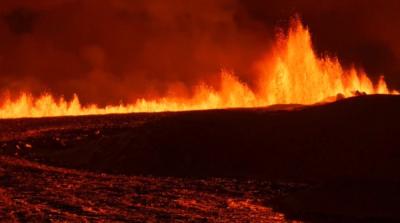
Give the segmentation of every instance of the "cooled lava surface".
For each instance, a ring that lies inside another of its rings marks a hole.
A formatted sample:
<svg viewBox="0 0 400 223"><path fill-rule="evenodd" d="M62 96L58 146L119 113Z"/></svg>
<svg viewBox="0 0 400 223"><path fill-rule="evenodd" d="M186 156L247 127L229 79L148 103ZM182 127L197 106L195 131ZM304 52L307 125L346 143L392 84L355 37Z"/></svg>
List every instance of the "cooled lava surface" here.
<svg viewBox="0 0 400 223"><path fill-rule="evenodd" d="M286 183L272 183L264 181L247 181L220 179L221 178L207 179L166 178L102 174L71 170L43 165L22 159L3 156L1 161L0 188L0 221L21 222L56 222L63 221L74 222L95 221L132 222L185 222L189 221L204 222L217 222L242 221L259 222L278 222L285 221L283 214L276 213L261 205L261 201L270 198L283 195L303 187L305 185Z"/></svg>
<svg viewBox="0 0 400 223"><path fill-rule="evenodd" d="M0 120L1 143L0 174L0 221L13 222L47 222L72 221L76 222L93 221L139 222L227 222L238 221L261 222L279 222L286 221L283 214L277 213L262 205L264 201L275 197L285 195L306 187L306 184L299 184L246 179L240 179L181 177L154 177L149 175L115 174L102 172L93 168L89 171L67 168L51 158L56 154L75 150L78 146L129 132L139 127L176 115L176 113L168 113L152 114L138 114L27 119Z"/></svg>
<svg viewBox="0 0 400 223"><path fill-rule="evenodd" d="M2 171L0 188L4 195L1 201L2 217L7 220L71 220L170 221L281 221L285 217L270 210L269 206L291 218L324 222L329 221L338 222L395 222L400 220L400 192L396 189L400 183L400 96L386 95L370 95L344 99L333 103L304 107L293 106L276 108L238 109L95 116L0 120L1 164Z"/></svg>

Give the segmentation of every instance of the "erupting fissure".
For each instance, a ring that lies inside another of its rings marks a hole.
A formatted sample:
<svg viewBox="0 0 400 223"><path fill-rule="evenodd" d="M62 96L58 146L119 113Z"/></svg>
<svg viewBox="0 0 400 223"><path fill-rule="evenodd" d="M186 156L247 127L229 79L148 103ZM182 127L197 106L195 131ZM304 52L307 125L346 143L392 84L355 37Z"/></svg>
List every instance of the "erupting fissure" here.
<svg viewBox="0 0 400 223"><path fill-rule="evenodd" d="M36 117L59 116L68 116L117 113L148 112L197 110L242 107L258 107L276 104L312 104L324 101L334 101L339 93L343 97L351 97L356 92L364 92L368 94L398 94L397 91L389 91L382 76L375 86L363 71L358 71L354 68L344 69L339 63L337 58L326 56L321 58L316 55L313 49L309 31L301 23L300 18L296 17L292 19L290 27L286 35L279 33L277 42L273 54L258 64L259 76L258 90L253 90L239 80L233 73L222 69L221 78L221 86L219 90L215 90L204 84L199 84L193 97L188 99L184 99L170 96L154 100L139 99L134 103L125 105L100 107L94 105L82 106L76 95L68 102L62 98L57 101L51 94L43 94L40 98L35 98L25 92L16 100L12 100L7 95L0 105L0 118Z"/></svg>

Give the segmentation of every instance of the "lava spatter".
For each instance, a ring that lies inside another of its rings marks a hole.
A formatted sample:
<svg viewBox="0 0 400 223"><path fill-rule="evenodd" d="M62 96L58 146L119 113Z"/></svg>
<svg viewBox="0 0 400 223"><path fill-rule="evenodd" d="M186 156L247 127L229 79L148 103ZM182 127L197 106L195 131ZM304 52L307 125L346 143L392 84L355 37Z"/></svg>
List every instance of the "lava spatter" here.
<svg viewBox="0 0 400 223"><path fill-rule="evenodd" d="M246 107L261 107L276 104L311 104L335 100L335 96L348 97L354 96L354 92L363 92L367 94L398 94L398 91L389 91L384 80L383 76L377 84L373 84L364 71L353 68L347 69L343 68L336 57L325 56L321 57L317 56L313 48L309 30L302 25L299 16L294 16L291 21L288 33L278 32L276 45L273 53L264 59L256 63L259 79L257 89L252 89L232 72L225 69L221 71L220 85L217 90L203 83L199 83L192 97L186 98L179 95L162 97L157 99L138 99L133 103L122 104L115 106L111 105L104 107L100 107L94 104L83 106L80 102L76 94L71 101L65 101L63 97L56 99L51 95L47 93L38 98L34 97L27 93L22 93L18 99L12 100L6 95L0 105L0 118L37 117L90 115L118 113L150 112L198 110Z"/></svg>

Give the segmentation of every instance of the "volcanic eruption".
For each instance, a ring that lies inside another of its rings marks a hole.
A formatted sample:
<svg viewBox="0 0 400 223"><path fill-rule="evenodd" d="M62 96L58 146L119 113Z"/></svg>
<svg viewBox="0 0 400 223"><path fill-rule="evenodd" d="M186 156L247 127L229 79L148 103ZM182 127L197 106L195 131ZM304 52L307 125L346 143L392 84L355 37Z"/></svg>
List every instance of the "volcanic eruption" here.
<svg viewBox="0 0 400 223"><path fill-rule="evenodd" d="M59 116L70 116L117 113L148 112L178 111L216 109L247 107L262 107L277 104L302 104L307 105L322 102L333 101L337 98L350 97L362 92L368 94L398 94L398 91L389 91L382 75L378 83L373 83L362 69L357 69L353 67L347 69L342 67L337 57L326 55L318 56L313 48L309 29L303 26L299 15L291 18L289 29L285 32L279 28L276 34L276 43L271 53L267 54L264 59L256 62L254 66L258 73L257 86L252 88L238 78L235 73L227 68L222 69L220 76L220 86L216 89L203 82L198 83L194 95L190 97L180 95L172 91L170 95L156 99L148 99L142 98L133 103L121 104L117 106L111 106L101 107L95 104L83 105L79 102L78 95L74 95L73 100L67 101L62 97L56 99L48 92L37 98L26 92L21 93L18 99L12 100L8 94L4 95L0 110L0 118L38 117Z"/></svg>
<svg viewBox="0 0 400 223"><path fill-rule="evenodd" d="M400 166L400 94L399 63L400 53L397 4L379 1L323 1L317 4L312 0L258 1L227 0L213 1L152 0L144 1L114 0L45 0L29 1L3 0L0 9L0 191L0 222L86 221L181 222L201 221L220 222L243 221L253 222L303 220L313 222L400 222L399 206Z"/></svg>

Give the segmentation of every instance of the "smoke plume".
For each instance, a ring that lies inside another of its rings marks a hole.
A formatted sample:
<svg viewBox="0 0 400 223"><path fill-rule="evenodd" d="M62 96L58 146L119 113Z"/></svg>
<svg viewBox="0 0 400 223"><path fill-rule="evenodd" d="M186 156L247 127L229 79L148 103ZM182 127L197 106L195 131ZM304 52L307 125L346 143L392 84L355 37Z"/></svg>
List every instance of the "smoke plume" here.
<svg viewBox="0 0 400 223"><path fill-rule="evenodd" d="M253 87L257 81L257 75L253 68L254 63L263 58L270 50L274 42L274 31L276 26L284 26L293 14L300 13L313 35L316 50L321 53L329 52L337 55L343 64L363 67L371 77L377 79L380 74L385 75L389 88L400 88L400 71L398 62L400 57L399 31L400 19L396 9L397 2L371 1L361 3L354 0L343 3L336 1L326 1L317 4L313 1L273 1L197 0L187 1L175 0L167 1L153 0L141 1L119 0L39 0L35 1L13 0L1 0L0 5L0 92L10 91L12 95L23 91L38 95L44 91L49 91L56 95L64 95L68 100L75 92L83 103L118 104L121 100L129 104L139 98L154 98L174 93L182 97L188 97L193 94L194 88L201 80L212 86L218 86L221 68L232 69L242 81Z"/></svg>

